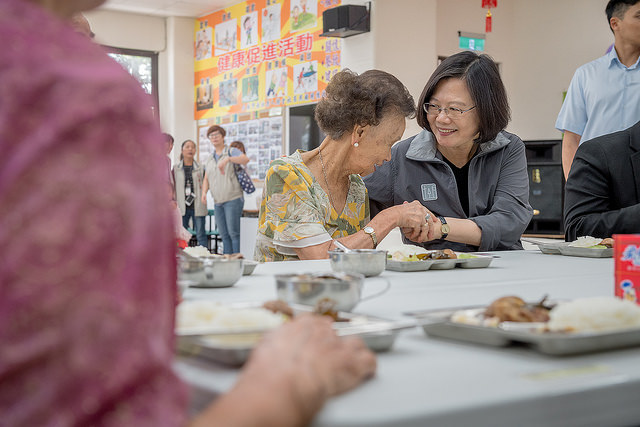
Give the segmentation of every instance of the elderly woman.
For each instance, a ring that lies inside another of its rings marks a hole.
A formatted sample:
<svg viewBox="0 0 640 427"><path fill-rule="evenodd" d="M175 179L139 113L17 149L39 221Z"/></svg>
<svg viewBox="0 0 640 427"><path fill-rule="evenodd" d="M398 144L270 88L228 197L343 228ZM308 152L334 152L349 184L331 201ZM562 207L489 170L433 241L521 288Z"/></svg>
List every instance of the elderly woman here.
<svg viewBox="0 0 640 427"><path fill-rule="evenodd" d="M405 232L405 239L429 249L447 248L462 251L522 249L520 238L533 214L528 201L529 189L524 144L517 136L504 131L511 116L506 93L497 66L489 56L466 51L447 58L438 67L429 79L419 99L418 123L424 130L417 135L399 143L393 148L391 161L386 163L365 179L374 214L390 206L399 205L406 200L419 199L430 211L428 238L412 236Z"/></svg>
<svg viewBox="0 0 640 427"><path fill-rule="evenodd" d="M255 259L262 261L272 261L326 258L335 238L349 248L372 248L394 228L400 226L412 231L420 239L427 239L428 230L425 218L427 210L417 201L396 206L381 212L370 222L367 191L360 175L369 174L390 157L392 145L401 138L405 128L405 119L415 114L414 100L398 79L383 71L371 70L359 75L345 69L333 77L326 89L326 95L317 105L315 115L319 127L328 135L317 149L307 152L298 151L291 156L273 161L266 175L264 193L260 210Z"/></svg>
<svg viewBox="0 0 640 427"><path fill-rule="evenodd" d="M214 152L205 165L205 173L201 199L203 204L206 204L206 191L211 190L214 202L216 222L223 244L223 253L228 254L240 253L240 225L244 202L243 191L238 181L233 164L246 165L249 161L249 157L236 148L227 147L224 140L226 133L225 129L217 125L213 125L207 131L207 136L212 143Z"/></svg>
<svg viewBox="0 0 640 427"><path fill-rule="evenodd" d="M200 196L202 192L204 169L194 158L196 153L196 146L194 141L190 140L185 140L182 144L181 149L180 162L173 168L173 172L175 179L175 186L176 202L181 214L183 227L188 228L190 220L196 233L198 245L208 247L205 226L205 219L208 213L206 200L203 201Z"/></svg>

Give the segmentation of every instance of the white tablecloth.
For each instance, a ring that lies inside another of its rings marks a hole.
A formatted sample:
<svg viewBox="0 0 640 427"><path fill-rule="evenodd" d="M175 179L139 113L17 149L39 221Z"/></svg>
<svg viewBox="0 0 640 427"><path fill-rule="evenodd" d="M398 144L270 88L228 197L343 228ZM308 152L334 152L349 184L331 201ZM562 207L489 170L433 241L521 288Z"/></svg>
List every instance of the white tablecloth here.
<svg viewBox="0 0 640 427"><path fill-rule="evenodd" d="M314 421L316 426L395 426L439 425L456 426L607 426L640 424L640 349L636 348L572 357L549 357L524 347L496 348L430 338L417 328L400 334L391 352L378 354L378 369L376 377L355 390L330 401ZM394 319L401 319L405 311L484 304L504 295L517 295L527 300L536 300L546 294L555 299L605 295L613 295L613 260L544 255L536 251L495 252L498 257L487 269L461 269L407 273L385 271L382 276L391 280L392 287L385 295L361 303L354 311ZM214 299L223 302L265 301L276 297L274 274L287 272L330 271L329 262L324 260L265 264L259 265L252 276L245 276L231 289L188 289L184 298ZM200 391L224 392L232 386L239 371L207 361L182 357L176 363L176 371ZM382 281L371 278L366 281L364 295L373 293L384 285Z"/></svg>

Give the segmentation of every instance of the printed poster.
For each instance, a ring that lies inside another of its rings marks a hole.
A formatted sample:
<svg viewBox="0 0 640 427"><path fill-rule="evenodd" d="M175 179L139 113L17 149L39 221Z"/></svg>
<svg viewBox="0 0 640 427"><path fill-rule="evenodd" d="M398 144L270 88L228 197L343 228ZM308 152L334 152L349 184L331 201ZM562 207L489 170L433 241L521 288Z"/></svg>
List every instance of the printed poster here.
<svg viewBox="0 0 640 427"><path fill-rule="evenodd" d="M324 38L319 36L322 32L322 13L326 10L340 5L340 0L254 0L242 2L197 19L194 30L194 49L195 71L194 81L195 119L220 119L227 116L293 105L318 102L329 80L341 67L341 40L337 38ZM268 156L262 152L263 159Z"/></svg>

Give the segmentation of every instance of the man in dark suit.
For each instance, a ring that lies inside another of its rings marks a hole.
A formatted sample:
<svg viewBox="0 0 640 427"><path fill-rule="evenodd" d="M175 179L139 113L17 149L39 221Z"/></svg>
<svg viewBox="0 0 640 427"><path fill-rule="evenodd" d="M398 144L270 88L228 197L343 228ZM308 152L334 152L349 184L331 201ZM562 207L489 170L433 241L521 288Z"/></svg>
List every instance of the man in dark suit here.
<svg viewBox="0 0 640 427"><path fill-rule="evenodd" d="M565 202L564 219L566 240L571 241L580 236L588 235L604 238L616 234L629 234L640 233L640 121L628 129L595 138L580 145L570 171L565 188Z"/></svg>

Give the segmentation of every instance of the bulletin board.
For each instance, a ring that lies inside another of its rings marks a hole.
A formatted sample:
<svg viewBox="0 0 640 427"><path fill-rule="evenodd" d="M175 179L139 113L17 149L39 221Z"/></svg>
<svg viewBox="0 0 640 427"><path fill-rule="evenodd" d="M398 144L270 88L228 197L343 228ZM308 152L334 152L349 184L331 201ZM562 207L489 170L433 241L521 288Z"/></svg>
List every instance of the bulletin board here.
<svg viewBox="0 0 640 427"><path fill-rule="evenodd" d="M250 177L255 180L264 180L270 162L282 156L284 141L284 126L283 115L273 114L280 112L275 109L269 109L251 113L239 114L235 116L226 116L215 122L225 129L226 133L225 141L227 145L237 140L243 142L249 161L245 168ZM206 134L209 127L214 121L204 121L206 125L198 127L199 151L199 158L202 165L213 155L213 147Z"/></svg>

